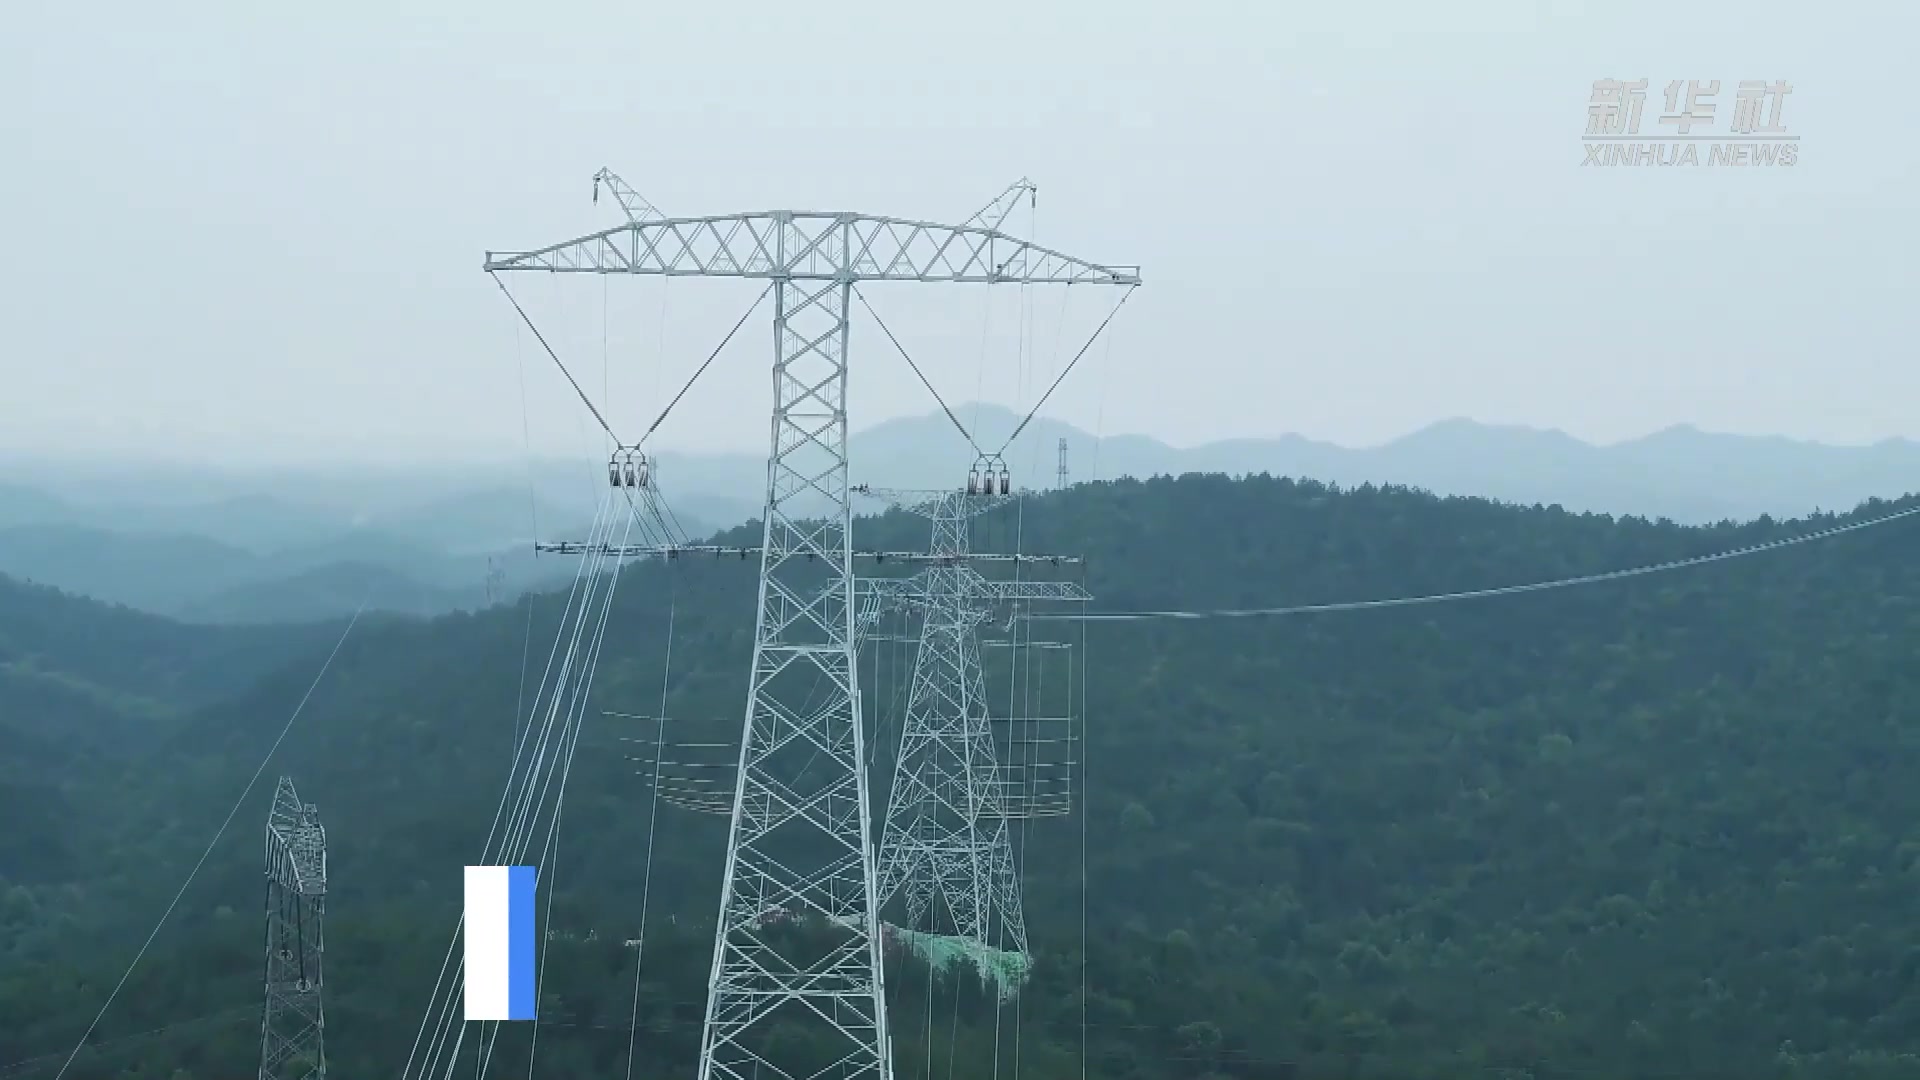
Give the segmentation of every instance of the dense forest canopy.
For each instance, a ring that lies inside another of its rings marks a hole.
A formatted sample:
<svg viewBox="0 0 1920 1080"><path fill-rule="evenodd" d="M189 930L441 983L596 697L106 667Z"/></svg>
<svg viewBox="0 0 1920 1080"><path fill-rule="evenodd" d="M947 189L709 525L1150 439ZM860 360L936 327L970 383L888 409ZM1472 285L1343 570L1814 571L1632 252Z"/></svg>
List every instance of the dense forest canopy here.
<svg viewBox="0 0 1920 1080"><path fill-rule="evenodd" d="M996 1016L966 979L943 981L904 961L889 973L900 1072L939 1078L1024 1072L1038 1080L1079 1076L1084 1017L1088 1076L1124 1080L1297 1076L1920 1076L1920 928L1911 915L1920 873L1919 575L1906 522L1747 558L1587 587L1423 607L1262 620L1054 624L1084 666L1083 786L1075 817L1022 829L1028 919L1037 965L1017 1015ZM68 1076L205 1079L254 1069L259 1002L259 831L275 772L290 772L325 817L331 841L327 1046L335 1075L392 1074L406 1057L458 910L462 856L480 851L512 750L526 658L553 640L559 600L428 620L379 619L357 625L253 792ZM10 582L0 588L0 1079L53 1076L311 683L342 624L229 632L175 625ZM755 595L752 564L683 560L625 570L554 863L542 871L556 898L538 1071L570 1076L625 1075L641 880L653 867L636 1059L650 1075L694 1067L724 820L666 810L648 851L649 798L619 747L635 731L601 711L654 713L665 673L670 716L736 739ZM974 542L1086 555L1082 580L1104 610L1242 608L1464 590L1666 562L1832 526L1843 518L1696 527L1273 478L1188 477L1082 485L1024 503ZM858 523L863 546L921 547L925 523L898 513ZM672 670L662 672L668 609L674 617ZM1863 506L1862 520L1913 504Z"/></svg>

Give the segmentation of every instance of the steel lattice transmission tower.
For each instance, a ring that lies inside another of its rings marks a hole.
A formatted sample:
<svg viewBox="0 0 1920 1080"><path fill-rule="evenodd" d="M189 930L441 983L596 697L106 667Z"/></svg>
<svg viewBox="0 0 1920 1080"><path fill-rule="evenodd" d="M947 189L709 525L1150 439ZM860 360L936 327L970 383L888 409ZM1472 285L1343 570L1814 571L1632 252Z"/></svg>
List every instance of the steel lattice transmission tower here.
<svg viewBox="0 0 1920 1080"><path fill-rule="evenodd" d="M259 1080L324 1080L326 1073L322 995L324 905L327 885L325 832L314 805L301 802L290 778L280 778L265 835L266 917L265 997Z"/></svg>
<svg viewBox="0 0 1920 1080"><path fill-rule="evenodd" d="M654 219L642 212L623 225L534 251L487 255L486 270L745 278L771 282L774 398L754 643L699 1066L699 1080L890 1079L891 1065L877 920L876 881L857 667L848 470L846 390L850 305L858 282L1139 285L1138 268L1098 265L1007 236L984 216L1016 203L1023 181L965 225L947 225L855 213L778 211ZM795 918L839 929L795 944L775 925ZM804 1049L784 1051L767 1036L789 1024L813 1029L795 1033ZM774 1059L803 1052L807 1061Z"/></svg>
<svg viewBox="0 0 1920 1080"><path fill-rule="evenodd" d="M1007 949L1026 957L1028 946L1008 822L1026 813L999 763L987 703L977 630L994 608L1012 604L1091 599L1077 584L1053 581L989 581L969 566L971 520L1013 500L1003 481L1001 494L961 492L873 493L932 521L931 553L938 561L909 579L863 579L863 621L890 607L907 606L918 611L921 629L878 857L878 902L883 905L904 890L910 929L920 929L942 901L956 934L986 949ZM1078 563L1067 557L1033 556L1037 560ZM994 489L994 475L988 471L987 491Z"/></svg>

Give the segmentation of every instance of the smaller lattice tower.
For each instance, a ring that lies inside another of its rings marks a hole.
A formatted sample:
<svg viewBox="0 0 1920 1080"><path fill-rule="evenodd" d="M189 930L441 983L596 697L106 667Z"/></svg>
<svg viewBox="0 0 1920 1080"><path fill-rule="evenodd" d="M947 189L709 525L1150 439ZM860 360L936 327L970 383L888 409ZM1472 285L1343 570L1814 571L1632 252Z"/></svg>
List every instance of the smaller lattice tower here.
<svg viewBox="0 0 1920 1080"><path fill-rule="evenodd" d="M1063 490L1069 486L1068 445L1066 438L1062 437L1058 441L1058 458L1056 480L1056 489Z"/></svg>
<svg viewBox="0 0 1920 1080"><path fill-rule="evenodd" d="M1010 558L1018 562L1079 561L1068 557L975 555L970 548L970 520L1015 500L1003 462L977 463L963 491L904 492L858 489L932 521L930 555L938 561L910 578L862 579L861 622L872 621L887 607L909 608L920 615L921 629L877 858L877 902L883 907L897 895L904 897L908 931L933 930L935 921L951 923L950 936L977 949L1009 952L1019 973L1027 968L1028 944L1008 820L1030 816L1029 795L998 759L982 670L978 629L993 608L1041 603L1084 602L1090 598L1079 585L1062 581L986 579L968 563Z"/></svg>
<svg viewBox="0 0 1920 1080"><path fill-rule="evenodd" d="M280 778L266 830L265 847L266 907L265 1001L259 1080L325 1080L322 995L323 921L326 889L326 838L315 805L301 802L290 778Z"/></svg>

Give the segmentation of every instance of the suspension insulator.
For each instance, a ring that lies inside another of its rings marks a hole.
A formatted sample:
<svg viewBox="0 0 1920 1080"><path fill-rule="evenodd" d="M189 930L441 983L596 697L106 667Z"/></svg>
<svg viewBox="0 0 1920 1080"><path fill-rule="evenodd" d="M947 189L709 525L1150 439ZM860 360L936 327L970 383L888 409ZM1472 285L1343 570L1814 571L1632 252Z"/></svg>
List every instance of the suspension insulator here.
<svg viewBox="0 0 1920 1080"><path fill-rule="evenodd" d="M616 488L621 486L621 473L620 466L618 461L610 460L608 467L608 479L610 486Z"/></svg>

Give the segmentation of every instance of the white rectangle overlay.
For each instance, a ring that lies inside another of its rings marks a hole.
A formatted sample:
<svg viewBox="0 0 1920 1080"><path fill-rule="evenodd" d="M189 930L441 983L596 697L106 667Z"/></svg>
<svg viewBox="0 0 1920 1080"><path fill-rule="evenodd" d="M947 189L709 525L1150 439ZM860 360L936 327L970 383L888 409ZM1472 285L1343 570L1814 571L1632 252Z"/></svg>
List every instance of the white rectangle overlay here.
<svg viewBox="0 0 1920 1080"><path fill-rule="evenodd" d="M467 1021L512 1021L533 1019L534 895L535 867L469 866L465 868L464 959L464 1008Z"/></svg>

